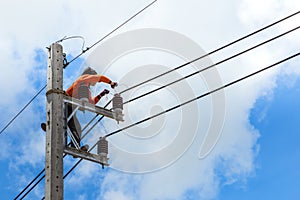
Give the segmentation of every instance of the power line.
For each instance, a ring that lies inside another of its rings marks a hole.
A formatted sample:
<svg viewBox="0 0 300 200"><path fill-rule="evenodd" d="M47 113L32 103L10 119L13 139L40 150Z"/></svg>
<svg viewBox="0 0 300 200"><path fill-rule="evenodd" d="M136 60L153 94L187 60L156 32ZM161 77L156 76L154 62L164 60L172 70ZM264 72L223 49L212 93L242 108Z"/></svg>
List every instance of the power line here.
<svg viewBox="0 0 300 200"><path fill-rule="evenodd" d="M181 104L179 104L175 106L161 112L157 114L151 116L132 124L125 127L117 130L104 136L105 137L109 137L120 132L137 125L147 121L154 118L178 108L197 100L207 96L214 93L218 91L226 88L237 83L246 79L262 72L273 67L278 65L291 59L300 55L300 52L299 52L295 54L279 61L275 63L257 71L241 78L224 85L218 88L211 91L198 96Z"/></svg>
<svg viewBox="0 0 300 200"><path fill-rule="evenodd" d="M64 66L65 69L67 66L78 58L92 48L108 37L110 35L119 29L130 21L145 10L156 2L158 1L156 0L155 0L149 4L128 19L117 27L107 34L102 38L89 47L86 48L86 50L84 50L78 55L69 62L67 62ZM46 87L46 84L44 87L39 90L39 91L26 105L1 131L0 134L20 115L27 107ZM16 199L34 182L45 170L44 168L17 196L15 199ZM23 199L41 180L46 176L43 176L26 194L20 199ZM66 39L71 39L76 37L69 37L68 38L64 38L61 40L56 42L60 42ZM86 127L97 117L96 115L87 125ZM95 125L87 132L88 133ZM83 45L84 47L84 43L83 41ZM101 117L99 121L102 119ZM78 37L77 35L76 38Z"/></svg>
<svg viewBox="0 0 300 200"><path fill-rule="evenodd" d="M180 81L188 78L204 71L223 63L230 60L247 52L252 50L281 37L294 31L300 28L300 26L297 27L292 29L276 36L270 39L256 45L245 50L227 58L220 61L207 67L206 67L195 72L179 79L165 85L153 90L136 97L125 102L123 103L126 104L133 101L150 94L164 88ZM103 116L87 131L87 132L85 135L89 133L94 127L96 124L102 120ZM180 66L185 66L194 62L198 60L199 59L195 59L193 60L188 62ZM88 123L90 124L98 115L94 115L96 116ZM111 101L111 100L105 105L106 108ZM134 85L131 89L135 87Z"/></svg>
<svg viewBox="0 0 300 200"><path fill-rule="evenodd" d="M270 24L251 33L236 40L229 43L210 52L191 61L189 62L194 62L203 58L219 51L230 46L247 38L256 34L273 26L290 18L300 13L300 11L298 11L281 19ZM136 16L142 12L156 2L158 0L155 0L130 18L128 19L123 23L117 27L112 31L99 40L90 47L87 48L87 49L77 56L67 64L67 65L74 61L74 60L78 58L88 50L96 45L102 41L114 32L120 28ZM184 63L186 64L184 64L179 66L175 68L163 73L159 75L144 81L121 92L119 93L123 93L139 86L153 80L165 75L171 72L179 69L191 63ZM29 104L31 104L34 99L46 88L46 84L43 88L41 88L35 96L16 114L0 132L0 136L10 124L27 108Z"/></svg>
<svg viewBox="0 0 300 200"><path fill-rule="evenodd" d="M162 114L163 114L180 107L198 99L213 93L219 90L223 89L240 81L263 71L274 66L286 61L294 57L299 55L299 53L297 54L292 56L279 62L272 65L264 69L247 76L238 80L232 82L222 87L210 92L197 97L189 101L179 105L173 107L167 110L150 117L147 118L128 126L111 133L106 135L105 137L108 137L124 130L144 122L149 120ZM122 93L123 93L141 85L157 78L167 74L180 68L196 61L218 51L231 45L256 33L265 29L267 28L263 28L250 34L224 46L207 54L202 56L169 71L157 76L147 80L141 83L127 89L121 92ZM244 53L273 40L278 38L295 30L299 28L298 26L297 28L293 29L282 34L269 40L264 42L249 49L219 62L213 66L220 64L235 57ZM81 159L72 167L64 177L65 178L71 171L75 169L78 164L83 160ZM124 103L128 103L139 98L143 96L145 96L150 93L147 93L145 94L140 96L129 101ZM104 117L102 116L94 125L90 130ZM199 73L207 69L209 69L208 68L200 70L200 71L196 72ZM300 12L297 12L290 16L290 17L295 15L299 13ZM183 78L184 79L194 75L194 74L188 76ZM272 24L266 27L269 27L275 24L276 24L276 22ZM278 21L277 23L283 20L288 18L288 17ZM172 84L181 80L177 80L177 81L170 83ZM161 88L168 86L166 85L158 89L163 89ZM153 91L149 92L151 93L155 91ZM211 65L209 68L212 67Z"/></svg>
<svg viewBox="0 0 300 200"><path fill-rule="evenodd" d="M45 173L29 190L28 191L27 189L33 184L35 180L37 180L39 176L40 176L45 172L45 168L44 168L26 187L13 199L15 200L19 199L17 198L20 197L20 199L21 200L29 194L45 177ZM26 191L26 189L27 191L21 198L20 196ZM64 158L67 154L66 154L62 157Z"/></svg>
<svg viewBox="0 0 300 200"><path fill-rule="evenodd" d="M159 113L151 116L132 124L125 127L117 130L106 135L103 137L109 137L127 129L147 121L154 118L178 108L197 100L205 97L218 91L226 88L237 83L255 75L267 70L291 59L300 55L300 53L297 53L293 55L275 63L264 68L248 75L236 80L231 82L211 91L198 96L181 104L177 105ZM79 164L83 159L80 159L64 176L65 179ZM90 150L91 151L96 147L97 143L95 143ZM102 116L95 125L96 124L104 117Z"/></svg>
<svg viewBox="0 0 300 200"><path fill-rule="evenodd" d="M130 21L145 10L159 0L155 0L149 4L142 9L138 12L136 13L124 22L107 34L99 40L89 47L88 47L79 54L69 62L68 62L64 65L64 69L65 68L71 63L77 59L82 55L105 39L113 33L119 29ZM0 136L8 127L32 102L46 87L48 85L44 85L31 99L18 113L14 116L0 132ZM70 38L65 38L65 39L69 39ZM80 36L75 36L78 37Z"/></svg>
<svg viewBox="0 0 300 200"><path fill-rule="evenodd" d="M64 175L63 179L64 179L79 165L83 160L81 157L80 160L76 162L74 166ZM83 139L97 124L98 123L105 117L103 116L101 116L97 121L83 136ZM97 143L95 143L89 150L88 152L91 152L97 145ZM96 116L85 126L87 127L98 115L94 115ZM43 196L42 200L46 199ZM107 107L109 103L105 106L106 107ZM42 178L43 179L45 176L42 177Z"/></svg>
<svg viewBox="0 0 300 200"><path fill-rule="evenodd" d="M153 80L163 76L181 68L190 64L203 58L215 53L228 47L243 40L256 34L273 26L290 18L300 13L300 11L298 11L290 15L272 23L264 27L259 29L240 38L231 42L212 51L199 57L192 60L191 61L179 66L172 69L154 77L146 80L140 83L126 89L119 93L121 94L137 87Z"/></svg>
<svg viewBox="0 0 300 200"><path fill-rule="evenodd" d="M46 85L38 91L30 100L16 115L12 118L0 132L0 135L5 131L18 116L30 105L33 101L46 87Z"/></svg>
<svg viewBox="0 0 300 200"><path fill-rule="evenodd" d="M37 178L45 172L45 169L46 168L42 169L40 173L28 184L27 185L14 199L15 200L25 192L33 183ZM87 131L82 137L82 140L97 124L98 123L105 117L103 116L101 116ZM33 189L34 189L39 182L43 179L44 179L45 175L43 175L21 198L22 199ZM98 115L95 115L90 122L86 124L84 128L81 130L83 131L87 128ZM74 168L82 161L82 159L74 165L71 169L71 171L67 171L69 172L64 176L64 179L73 169ZM96 144L89 150L91 151L96 145ZM109 101L105 106L106 108L109 104ZM64 158L66 155L65 153ZM68 146L70 144L69 142Z"/></svg>
<svg viewBox="0 0 300 200"><path fill-rule="evenodd" d="M20 199L20 200L24 199L32 190L33 189L45 178L45 174L30 188Z"/></svg>
<svg viewBox="0 0 300 200"><path fill-rule="evenodd" d="M27 185L14 199L15 200L19 199L18 198L19 197L33 184L35 180L45 172L45 168L43 169L42 169L38 175L29 183ZM22 199L36 187L45 177L45 175L44 175L26 192L20 199ZM97 124L98 123L105 117L103 116L102 116L96 121L98 122L94 123L92 127L88 129L86 133L82 136L82 140ZM84 131L98 115L95 115L91 121L85 125L85 127L81 130ZM78 162L71 168L74 168L80 163L82 159L81 159L79 163ZM64 177L68 175L73 169L70 170ZM96 145L95 145L89 150L91 151ZM106 107L110 104L108 103L104 106ZM66 155L65 153L64 158ZM69 142L68 146L70 144Z"/></svg>
<svg viewBox="0 0 300 200"><path fill-rule="evenodd" d="M42 175L45 171L45 169L44 169L29 183L17 196L13 199L15 200L25 192L28 188L29 186L30 188L30 185L34 183L37 178ZM40 182L39 180L38 184ZM44 175L43 177L45 177Z"/></svg>
<svg viewBox="0 0 300 200"><path fill-rule="evenodd" d="M138 15L148 8L156 2L158 1L156 0L155 0L149 4L132 16L125 21L110 32L102 38L89 47L85 48L87 49L83 51L75 57L69 62L64 66L64 68L67 67L67 66L78 58L92 48L99 43L105 39L110 35L126 24Z"/></svg>
<svg viewBox="0 0 300 200"><path fill-rule="evenodd" d="M124 90L120 92L120 94L124 93L128 91L144 84L151 81L168 74L181 68L199 60L203 58L213 54L230 46L256 34L269 28L292 17L300 13L300 11L298 11L294 13L285 17L270 24L259 29L237 39L212 51L197 58L188 62L178 66L170 70L158 75L139 83ZM112 102L112 100L110 100L105 107ZM91 123L95 118L94 118L89 122ZM99 115L95 115L96 117Z"/></svg>
<svg viewBox="0 0 300 200"><path fill-rule="evenodd" d="M268 25L249 34L240 38L221 47L215 50L210 52L205 55L199 57L189 62L179 66L171 70L152 78L140 83L125 90L120 93L123 93L134 88L139 86L145 83L150 81L167 74L178 69L194 62L205 57L232 45L249 37L260 32L277 24L283 21L300 13L300 11L299 11L295 13L294 13L275 22ZM100 117L94 124L85 134L83 137L89 133L95 126L98 123L103 119L103 116ZM87 124L87 126L91 124L91 122L99 115L95 115L91 121ZM110 104L111 100L104 106L106 107ZM77 166L81 160L74 164ZM155 1L148 5L148 7L154 3ZM74 169L72 167L71 171L68 172L67 175ZM96 45L96 43L95 43L92 47ZM225 62L224 60L221 62ZM100 41L99 39L98 44ZM146 8L145 6L144 10ZM110 35L112 33L111 31Z"/></svg>
<svg viewBox="0 0 300 200"><path fill-rule="evenodd" d="M83 160L81 157L80 160L76 162L76 163L63 177L64 180L78 165L83 161ZM97 145L97 143L95 143L90 149L88 152L91 152ZM44 197L40 200L44 200L46 198ZM45 177L44 175L43 179Z"/></svg>
<svg viewBox="0 0 300 200"><path fill-rule="evenodd" d="M187 104L204 97L218 91L219 90L223 89L243 80L261 72L277 65L299 55L300 53L298 53L294 55L280 61L274 64L263 69L253 73L247 76L232 82L212 91L199 96L184 103L180 104L162 112L147 118L135 123L123 128L111 133L106 135L105 137L108 137L113 135L124 130L132 127L149 120L171 111ZM235 57L244 53L273 40L278 38L295 30L299 28L300 27L297 27L293 29L277 36L271 39L257 45L242 52L228 58L219 62L213 66L220 64ZM78 165L82 160L81 158L64 176L64 178L68 176ZM103 117L103 115L87 132L86 134L92 130L97 123L100 122ZM209 67L202 70L203 71L206 70L212 66ZM91 150L95 147L97 143L91 148ZM194 74L187 76L189 77L193 75L195 75ZM174 82L178 82L180 80L178 80ZM200 73L201 71L200 71L196 73ZM106 107L109 103L105 106ZM89 125L91 122L90 120ZM188 77L183 77L186 78Z"/></svg>
<svg viewBox="0 0 300 200"><path fill-rule="evenodd" d="M28 182L27 186L13 199L16 200L31 186L35 181L36 180L45 172L45 168L43 169L42 169L36 177L29 183ZM44 179L45 175L43 175L27 192L19 199L22 199L36 187L36 185L40 183L40 181ZM93 129L96 124L94 124L83 136L82 138L84 138L87 134L88 133ZM90 125L92 121L91 121L87 124L86 124L82 130L83 131ZM99 119L97 123L101 121L100 120L104 117L102 116L103 117ZM93 120L97 117L95 116L93 116L95 117L91 120ZM66 154L62 157L64 157L68 154ZM67 144L70 145L70 144L71 143Z"/></svg>
<svg viewBox="0 0 300 200"><path fill-rule="evenodd" d="M79 165L83 160L81 157L80 160L76 162L76 164L64 175L63 179L64 179ZM105 116L101 116L93 126L87 131L83 137L83 138L95 127L97 123L101 121L104 117ZM91 152L97 145L97 143L95 143L89 150L88 152ZM94 118L98 116L96 114ZM42 178L42 180L45 176L45 175ZM44 200L44 197L41 199ZM91 122L90 120L90 123L87 124L90 124ZM86 126L87 127L89 125L86 125Z"/></svg>
<svg viewBox="0 0 300 200"><path fill-rule="evenodd" d="M161 115L169 112L190 103L198 100L214 93L218 91L226 88L246 79L263 72L269 69L287 61L300 55L300 52L293 55L279 61L275 63L257 71L241 78L231 82L211 91L198 96L183 103L172 107L157 114L151 116L132 124L125 127L117 130L106 135L103 137L109 137L132 127L145 122L149 120L157 117ZM84 159L80 159L64 176L63 178L66 178L80 163ZM95 143L90 150L91 151L96 147L97 143ZM42 200L45 198L43 196Z"/></svg>
<svg viewBox="0 0 300 200"><path fill-rule="evenodd" d="M69 36L71 37L64 36L63 38L55 42L55 43L59 43L65 41L65 40L74 39L81 39L82 41L82 47L81 49L83 52L85 44L85 40L84 37L80 36Z"/></svg>
<svg viewBox="0 0 300 200"><path fill-rule="evenodd" d="M118 130L106 135L105 136L105 137L109 137L122 131L137 125L154 118L166 113L183 106L199 99L209 95L213 93L226 88L239 82L255 75L264 71L280 64L300 55L300 53L298 53L291 56L271 65L255 72L246 76L231 82L221 87L201 95L188 101L181 104L175 106L157 114L144 119ZM295 30L299 28L299 27L296 28L291 30L284 33L256 46L245 51L240 54L239 55L259 46L282 36ZM68 176L78 165L82 160L81 158L64 176L64 178ZM221 62L217 63L219 64L228 60L234 57L230 57L229 59L226 59ZM98 121L97 123L104 117L102 116ZM91 148L91 150L95 147L97 143ZM94 125L88 132L96 125L94 123ZM233 56L236 57L237 55Z"/></svg>
<svg viewBox="0 0 300 200"><path fill-rule="evenodd" d="M167 87L178 82L183 80L200 73L216 66L230 60L243 54L252 50L281 37L290 33L300 28L300 26L297 27L292 29L276 36L270 39L256 45L245 50L227 58L220 61L214 64L208 66L204 68L185 76L167 84L157 88L151 91L145 93L139 96L133 98L123 103L124 104L131 102L148 95L162 89ZM192 61L190 61L183 65L181 66L184 66L193 63ZM195 62L196 60L193 61Z"/></svg>

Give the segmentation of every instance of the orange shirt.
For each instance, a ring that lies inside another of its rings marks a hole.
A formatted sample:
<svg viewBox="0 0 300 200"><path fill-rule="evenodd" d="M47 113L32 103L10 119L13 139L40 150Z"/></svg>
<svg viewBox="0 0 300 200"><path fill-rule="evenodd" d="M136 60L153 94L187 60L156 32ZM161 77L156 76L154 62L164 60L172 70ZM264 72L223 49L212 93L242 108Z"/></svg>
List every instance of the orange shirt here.
<svg viewBox="0 0 300 200"><path fill-rule="evenodd" d="M110 79L102 75L92 75L87 74L80 76L66 91L66 92L70 97L78 98L78 90L79 86L83 84L89 87L90 84L94 84L98 82L110 83L111 81ZM98 96L97 96L93 98L91 97L91 93L89 89L89 93L88 98L90 103L95 104L96 104L99 100Z"/></svg>

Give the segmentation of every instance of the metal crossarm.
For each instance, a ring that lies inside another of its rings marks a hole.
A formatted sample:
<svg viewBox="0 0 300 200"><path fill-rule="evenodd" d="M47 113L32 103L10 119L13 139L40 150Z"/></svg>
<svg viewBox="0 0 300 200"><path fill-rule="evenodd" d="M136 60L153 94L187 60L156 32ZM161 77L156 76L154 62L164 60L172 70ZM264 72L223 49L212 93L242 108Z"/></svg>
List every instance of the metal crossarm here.
<svg viewBox="0 0 300 200"><path fill-rule="evenodd" d="M72 156L80 158L94 162L99 163L103 166L101 167L104 168L104 166L109 166L108 161L109 158L107 157L108 151L108 146L107 142L105 138L101 140L100 141L98 145L98 154L93 154L82 150L79 145L76 141L73 134L67 126L68 121L75 115L78 110L83 111L88 111L96 113L99 115L101 115L117 120L117 122L122 121L124 121L123 116L122 109L115 111L117 110L109 110L95 105L88 102L84 101L64 95L63 94L64 107L65 110L69 105L70 105L75 108L74 109L72 113L67 118L66 113L66 109L65 112L64 111L65 115L64 117L65 123L64 131L69 135L71 139L74 144L75 148L66 146L66 144L64 148L64 153L72 155ZM65 140L67 140L66 137Z"/></svg>
<svg viewBox="0 0 300 200"><path fill-rule="evenodd" d="M81 158L87 160L98 163L102 165L109 166L108 162L107 164L107 159L103 158L103 156L94 154L80 150L76 149L77 148L67 147L68 146L64 147L64 153L69 154L75 157Z"/></svg>
<svg viewBox="0 0 300 200"><path fill-rule="evenodd" d="M86 102L64 95L64 100L66 103L71 104L77 106L79 110L85 110L96 113L97 114L114 119L116 118L114 112L110 110L97 106L88 102Z"/></svg>

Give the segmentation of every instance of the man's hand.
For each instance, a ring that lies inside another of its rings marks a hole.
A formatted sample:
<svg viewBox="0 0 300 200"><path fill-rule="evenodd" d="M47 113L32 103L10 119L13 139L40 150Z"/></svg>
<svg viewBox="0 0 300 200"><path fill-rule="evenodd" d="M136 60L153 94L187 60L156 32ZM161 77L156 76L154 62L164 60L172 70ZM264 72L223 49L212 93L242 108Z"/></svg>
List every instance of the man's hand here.
<svg viewBox="0 0 300 200"><path fill-rule="evenodd" d="M118 83L116 82L111 82L110 84L112 89L113 89L118 86Z"/></svg>
<svg viewBox="0 0 300 200"><path fill-rule="evenodd" d="M109 90L105 89L99 94L100 96L101 97L102 97L106 95L107 94L109 94Z"/></svg>

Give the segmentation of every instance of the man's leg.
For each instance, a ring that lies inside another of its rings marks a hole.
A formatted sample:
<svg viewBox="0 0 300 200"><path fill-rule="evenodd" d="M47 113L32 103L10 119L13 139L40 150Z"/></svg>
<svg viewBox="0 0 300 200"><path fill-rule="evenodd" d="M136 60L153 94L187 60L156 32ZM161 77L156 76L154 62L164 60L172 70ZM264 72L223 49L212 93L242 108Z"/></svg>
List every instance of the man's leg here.
<svg viewBox="0 0 300 200"><path fill-rule="evenodd" d="M68 122L68 126L69 128L73 134L75 139L79 146L80 146L81 134L81 127L79 122L76 116L76 114L74 114ZM67 117L68 117L72 114L73 110L72 106L70 105L68 105L67 110L68 108L67 113L68 114ZM72 140L71 142L71 147L75 147L75 146Z"/></svg>

